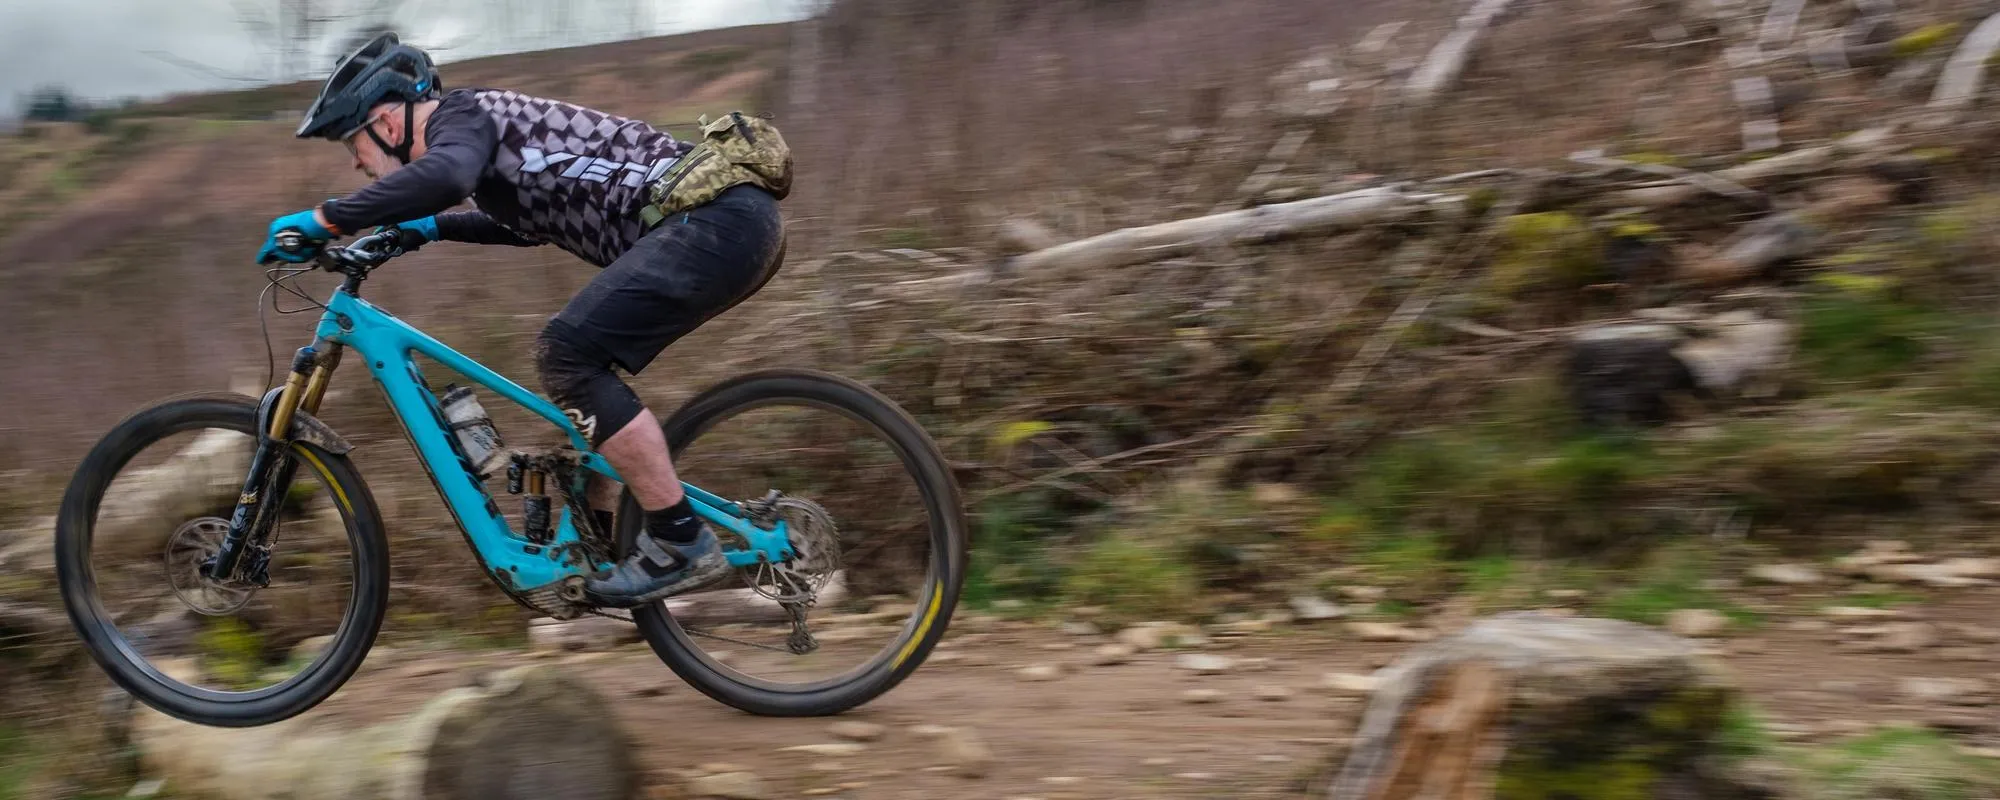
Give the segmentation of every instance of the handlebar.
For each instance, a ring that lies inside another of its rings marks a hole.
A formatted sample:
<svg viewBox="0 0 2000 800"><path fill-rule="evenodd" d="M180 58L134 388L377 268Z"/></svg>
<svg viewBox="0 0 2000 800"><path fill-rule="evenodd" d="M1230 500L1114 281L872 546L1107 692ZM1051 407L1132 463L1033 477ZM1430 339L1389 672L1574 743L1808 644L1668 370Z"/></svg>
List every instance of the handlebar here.
<svg viewBox="0 0 2000 800"><path fill-rule="evenodd" d="M344 273L365 272L407 252L398 229L390 228L377 233L361 237L343 247L327 247L314 260L320 267L329 271Z"/></svg>

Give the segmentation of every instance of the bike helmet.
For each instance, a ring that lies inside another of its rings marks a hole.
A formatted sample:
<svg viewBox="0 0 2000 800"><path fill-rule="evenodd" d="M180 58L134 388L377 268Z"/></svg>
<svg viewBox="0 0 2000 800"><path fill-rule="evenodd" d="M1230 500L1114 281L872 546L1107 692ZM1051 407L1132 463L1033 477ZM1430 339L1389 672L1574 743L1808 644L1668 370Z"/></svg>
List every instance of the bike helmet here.
<svg viewBox="0 0 2000 800"><path fill-rule="evenodd" d="M414 102L441 95L441 84L430 56L420 49L402 43L395 32L383 32L340 60L308 110L295 134L299 138L320 138L342 141L362 127L375 105L390 100L402 100L405 104L404 142L392 147L370 128L366 131L382 149L407 164L414 134L411 128Z"/></svg>

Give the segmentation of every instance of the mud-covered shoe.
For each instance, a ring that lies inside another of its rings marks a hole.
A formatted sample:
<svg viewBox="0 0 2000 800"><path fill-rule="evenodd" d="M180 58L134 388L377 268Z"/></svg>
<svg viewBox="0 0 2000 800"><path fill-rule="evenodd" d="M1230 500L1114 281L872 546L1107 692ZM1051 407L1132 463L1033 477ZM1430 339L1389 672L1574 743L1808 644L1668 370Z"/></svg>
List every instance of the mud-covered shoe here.
<svg viewBox="0 0 2000 800"><path fill-rule="evenodd" d="M601 606L620 608L635 606L704 587L727 575L731 568L714 533L705 524L695 542L683 545L663 541L644 533L637 537L635 552L611 570L586 579L583 590L590 601Z"/></svg>

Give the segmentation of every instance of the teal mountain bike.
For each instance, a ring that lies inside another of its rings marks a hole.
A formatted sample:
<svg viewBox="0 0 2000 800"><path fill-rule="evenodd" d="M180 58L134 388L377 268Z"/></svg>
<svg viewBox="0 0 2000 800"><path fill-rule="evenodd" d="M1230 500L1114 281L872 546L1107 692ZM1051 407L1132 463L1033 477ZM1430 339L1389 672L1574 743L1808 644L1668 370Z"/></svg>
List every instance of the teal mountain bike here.
<svg viewBox="0 0 2000 800"><path fill-rule="evenodd" d="M616 482L618 475L560 408L359 297L370 272L404 252L389 231L326 250L306 265L270 271L273 287L319 268L344 277L323 308L313 343L298 350L283 384L257 398L234 393L179 396L148 406L119 422L83 458L62 499L55 535L59 583L69 617L90 653L116 684L160 712L203 725L254 727L315 708L354 675L374 644L391 600L423 600L447 630L465 593L444 588L445 564L400 562L393 583L382 509L350 458L350 442L316 416L344 351L363 361L483 574L518 604L559 620L595 615L627 620L674 674L716 700L755 715L832 715L871 701L912 674L943 635L959 598L967 559L967 527L959 489L942 453L916 420L884 396L850 379L808 370L769 370L738 376L693 396L662 423L674 460L696 509L715 528L740 579L623 612L591 607L580 588L583 577L620 559L640 533L642 514L628 491L604 527L588 501L592 474ZM465 386L434 389L418 366L418 354L525 410L530 426L550 435L545 447L510 448ZM398 523L425 510L398 503Z"/></svg>

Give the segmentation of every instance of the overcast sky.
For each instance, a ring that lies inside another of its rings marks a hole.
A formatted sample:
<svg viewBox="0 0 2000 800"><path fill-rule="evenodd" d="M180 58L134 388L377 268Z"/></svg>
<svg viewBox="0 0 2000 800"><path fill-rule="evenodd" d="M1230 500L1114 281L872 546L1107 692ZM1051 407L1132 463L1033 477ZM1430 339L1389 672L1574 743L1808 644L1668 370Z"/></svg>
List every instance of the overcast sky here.
<svg viewBox="0 0 2000 800"><path fill-rule="evenodd" d="M0 0L0 117L13 116L20 98L35 87L57 83L84 97L101 99L247 86L146 55L155 50L236 75L271 76L274 60L239 23L238 7L273 9L279 0ZM523 20L519 8L535 8L541 14L554 14L552 0L512 0L513 14L495 13L495 8L508 8L510 0L400 0L399 26L406 40L419 44L456 43L461 46L434 56L445 62L515 49L531 49L568 43L537 35L549 18ZM635 17L650 22L645 33L662 34L786 19L798 5L794 0L569 0L574 29L586 42L628 38L633 3L648 3ZM505 18L520 45L513 45L494 22ZM347 7L370 7L383 0L346 0ZM319 0L323 6L335 6L341 0Z"/></svg>

